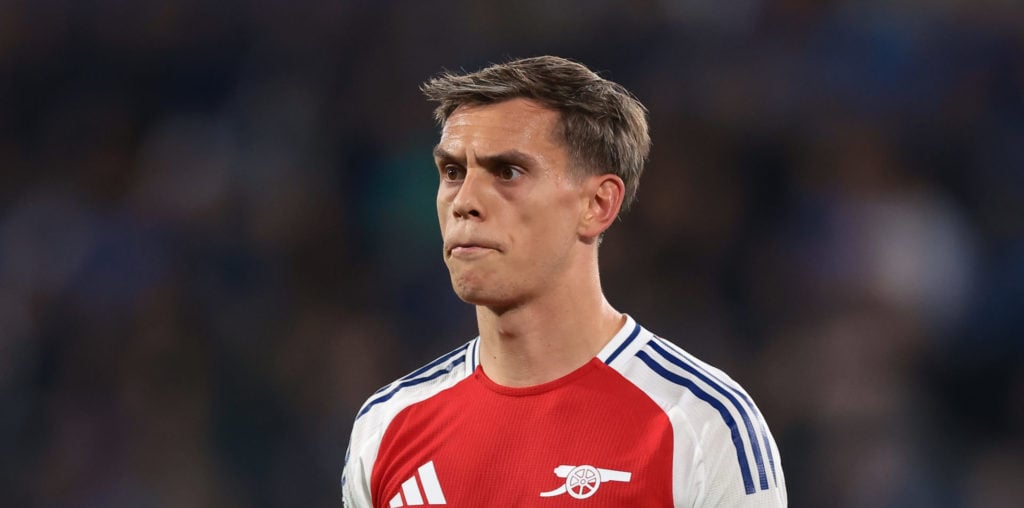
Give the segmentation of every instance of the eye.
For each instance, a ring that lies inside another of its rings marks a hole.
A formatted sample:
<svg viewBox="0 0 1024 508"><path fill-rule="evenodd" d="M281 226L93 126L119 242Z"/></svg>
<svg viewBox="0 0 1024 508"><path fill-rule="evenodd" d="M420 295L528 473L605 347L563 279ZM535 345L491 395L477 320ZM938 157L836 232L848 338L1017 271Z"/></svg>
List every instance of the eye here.
<svg viewBox="0 0 1024 508"><path fill-rule="evenodd" d="M442 168L442 176L444 180L449 181L458 181L464 179L464 169L458 166L453 164L449 164Z"/></svg>
<svg viewBox="0 0 1024 508"><path fill-rule="evenodd" d="M515 166L505 166L500 169L498 173L498 177L502 180L507 181L511 181L516 179L523 175L523 171Z"/></svg>

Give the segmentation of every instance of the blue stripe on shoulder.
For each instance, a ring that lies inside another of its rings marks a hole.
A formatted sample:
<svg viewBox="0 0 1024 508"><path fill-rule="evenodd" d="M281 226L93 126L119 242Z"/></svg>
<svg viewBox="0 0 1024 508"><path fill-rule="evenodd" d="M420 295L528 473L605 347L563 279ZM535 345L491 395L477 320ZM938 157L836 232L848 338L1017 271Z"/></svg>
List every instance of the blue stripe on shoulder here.
<svg viewBox="0 0 1024 508"><path fill-rule="evenodd" d="M456 349L436 359L394 382L384 386L377 390L373 395L386 391L390 388L401 382L418 376L442 364L454 356L466 351L472 341L470 341Z"/></svg>
<svg viewBox="0 0 1024 508"><path fill-rule="evenodd" d="M445 362L449 359L457 355L466 351L470 344L468 341L467 343L433 361L411 373L402 378L401 380L411 379Z"/></svg>
<svg viewBox="0 0 1024 508"><path fill-rule="evenodd" d="M777 486L777 477L773 453L771 448L766 425L763 418L752 401L747 395L724 382L676 350L677 347L657 337L652 345L661 355L674 364L697 376L706 383L714 387L720 393L728 398L742 416L748 432L748 436L752 442L759 471L761 489L765 491L769 488L760 450L755 433L754 427L749 418L748 414L735 398L725 391L726 389L743 400L750 414L757 420L761 430L761 436L772 474L775 485Z"/></svg>
<svg viewBox="0 0 1024 508"><path fill-rule="evenodd" d="M375 405L385 402L393 397L404 388L421 384L427 382L450 372L457 366L465 362L465 355L457 355L465 352L467 345L447 354L425 366L402 378L398 381L389 385L384 388L392 388L387 393L368 402L356 416L356 421L365 414ZM418 377L416 376L437 367L454 356L457 357L443 368L437 370L429 374ZM385 389L377 391L378 394Z"/></svg>
<svg viewBox="0 0 1024 508"><path fill-rule="evenodd" d="M638 335L641 328L639 324L636 324L634 329L631 333L629 337L611 354L604 363L610 365L612 361L614 361L635 339Z"/></svg>
<svg viewBox="0 0 1024 508"><path fill-rule="evenodd" d="M647 343L665 359L696 377L713 388L730 401L742 418L753 452L758 472L761 489L767 490L769 485L757 436L747 411L740 403L733 394L726 390L721 382L706 375L688 363L665 350L658 342L652 341Z"/></svg>
<svg viewBox="0 0 1024 508"><path fill-rule="evenodd" d="M727 408L717 399L701 389L695 382L671 372L648 355L645 351L640 350L635 356L641 360L656 373L663 378L675 384L686 388L697 397L716 409L730 430L732 441L734 445L742 476L746 493L753 494L756 490L752 479L744 445L735 420Z"/></svg>

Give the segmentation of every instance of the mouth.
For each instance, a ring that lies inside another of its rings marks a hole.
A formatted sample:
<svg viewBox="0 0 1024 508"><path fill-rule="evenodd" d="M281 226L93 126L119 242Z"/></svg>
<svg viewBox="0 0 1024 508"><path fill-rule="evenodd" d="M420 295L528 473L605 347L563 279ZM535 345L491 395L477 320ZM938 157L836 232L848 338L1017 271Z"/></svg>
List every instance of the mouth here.
<svg viewBox="0 0 1024 508"><path fill-rule="evenodd" d="M446 247L446 253L447 257L462 258L471 258L486 254L490 252L495 252L499 251L498 247L494 244L477 242L459 242Z"/></svg>

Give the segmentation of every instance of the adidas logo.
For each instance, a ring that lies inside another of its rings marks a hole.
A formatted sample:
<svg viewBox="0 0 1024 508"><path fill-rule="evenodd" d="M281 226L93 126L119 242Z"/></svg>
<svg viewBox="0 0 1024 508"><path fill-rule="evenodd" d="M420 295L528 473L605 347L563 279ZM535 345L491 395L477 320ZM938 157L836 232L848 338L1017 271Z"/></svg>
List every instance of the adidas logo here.
<svg viewBox="0 0 1024 508"><path fill-rule="evenodd" d="M446 500L440 486L432 460L418 468L417 474L402 483L402 491L394 496L389 503L389 507L393 508L407 506L440 505L446 505Z"/></svg>

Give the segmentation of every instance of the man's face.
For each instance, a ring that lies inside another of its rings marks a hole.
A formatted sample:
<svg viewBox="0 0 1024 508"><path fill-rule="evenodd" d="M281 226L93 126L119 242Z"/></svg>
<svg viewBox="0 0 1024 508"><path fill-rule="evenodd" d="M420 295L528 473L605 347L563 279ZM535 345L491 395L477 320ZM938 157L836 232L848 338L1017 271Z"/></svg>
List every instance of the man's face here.
<svg viewBox="0 0 1024 508"><path fill-rule="evenodd" d="M559 113L525 99L514 99L494 104L463 106L455 110L446 122L434 157L440 176L437 206L444 247L444 259L449 269L454 289L460 298L470 303L499 308L512 308L540 295L553 284L559 284L572 266L573 249L578 240L579 220L587 201L580 182L569 173L567 151L554 135Z"/></svg>

